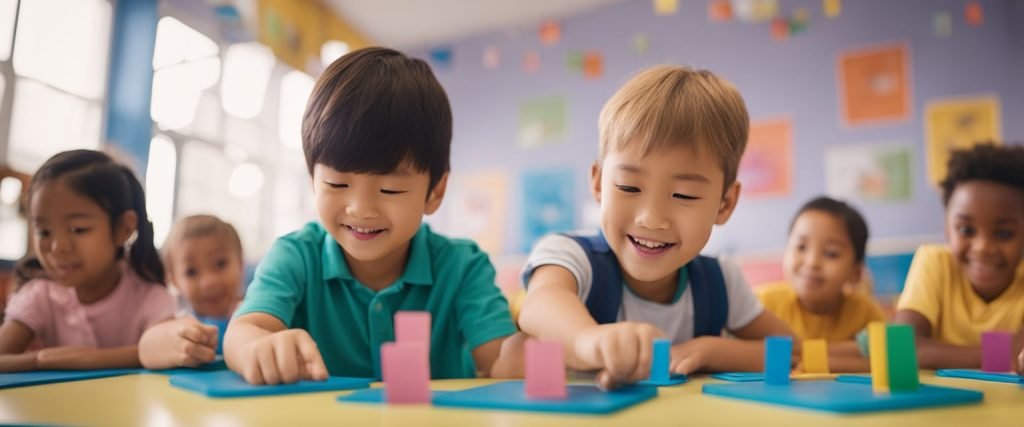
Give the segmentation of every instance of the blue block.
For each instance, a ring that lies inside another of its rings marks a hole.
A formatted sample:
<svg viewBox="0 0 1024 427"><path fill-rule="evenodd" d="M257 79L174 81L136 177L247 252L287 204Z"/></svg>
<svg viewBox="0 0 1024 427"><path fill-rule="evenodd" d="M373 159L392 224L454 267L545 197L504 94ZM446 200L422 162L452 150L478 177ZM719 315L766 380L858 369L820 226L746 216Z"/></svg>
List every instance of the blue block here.
<svg viewBox="0 0 1024 427"><path fill-rule="evenodd" d="M324 381L302 381L291 384L267 385L255 385L249 384L240 376L232 371L216 371L176 375L170 376L170 385L209 397L221 398L234 397L248 397L348 390L368 387L373 380L366 378L330 377Z"/></svg>
<svg viewBox="0 0 1024 427"><path fill-rule="evenodd" d="M357 390L349 394L340 396L336 399L340 402L370 404L378 404L385 403L386 399L386 390L383 388L373 388L371 389L363 389ZM450 393L449 391L431 391L431 402L439 395Z"/></svg>
<svg viewBox="0 0 1024 427"><path fill-rule="evenodd" d="M712 375L711 378L732 382L760 382L765 380L765 376L764 373L758 372L726 372L722 373L717 373Z"/></svg>
<svg viewBox="0 0 1024 427"><path fill-rule="evenodd" d="M649 377L647 381L656 384L667 384L670 380L670 370L669 366L670 362L671 341L667 339L655 339L653 343L652 362Z"/></svg>
<svg viewBox="0 0 1024 427"><path fill-rule="evenodd" d="M941 369L936 372L936 376L955 378L972 379L986 381L1008 383L1013 383L1017 384L1024 383L1024 377L1011 373L1000 373L986 372L974 369Z"/></svg>
<svg viewBox="0 0 1024 427"><path fill-rule="evenodd" d="M765 339L765 382L768 384L789 384L790 380L792 349L792 337L770 336Z"/></svg>
<svg viewBox="0 0 1024 427"><path fill-rule="evenodd" d="M523 381L510 381L434 396L434 406L476 409L511 410L543 412L588 414L606 414L618 411L648 400L657 396L657 387L631 386L608 391L604 391L592 385L569 385L567 399L530 399L526 397Z"/></svg>
<svg viewBox="0 0 1024 427"><path fill-rule="evenodd" d="M28 372L6 373L0 374L0 389L39 385L101 378L133 374L140 373L139 369L111 369L107 370L67 371L34 371Z"/></svg>
<svg viewBox="0 0 1024 427"><path fill-rule="evenodd" d="M702 393L763 403L840 413L858 413L978 403L983 400L983 393L977 391L927 385L923 385L915 392L877 394L873 392L870 382L865 383L834 381L803 381L785 385L774 385L758 382L723 384L705 384Z"/></svg>

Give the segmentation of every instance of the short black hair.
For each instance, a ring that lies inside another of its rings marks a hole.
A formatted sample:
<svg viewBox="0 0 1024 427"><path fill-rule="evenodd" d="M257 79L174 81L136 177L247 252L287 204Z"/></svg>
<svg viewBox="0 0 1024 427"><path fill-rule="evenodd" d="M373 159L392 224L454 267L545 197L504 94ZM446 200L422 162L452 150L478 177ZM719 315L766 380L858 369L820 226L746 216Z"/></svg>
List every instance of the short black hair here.
<svg viewBox="0 0 1024 427"><path fill-rule="evenodd" d="M328 66L314 87L302 120L302 145L310 175L317 163L345 172L384 174L392 172L405 163L419 171L429 173L431 190L449 169L450 146L452 135L452 115L447 95L425 61L407 56L396 50L378 47L358 49L343 56Z"/></svg>
<svg viewBox="0 0 1024 427"><path fill-rule="evenodd" d="M977 180L991 181L1020 190L1024 196L1024 145L1014 145L998 146L991 142L976 145L972 148L953 151L948 162L947 177L942 181L943 197L943 204L947 205L957 185L970 181Z"/></svg>
<svg viewBox="0 0 1024 427"><path fill-rule="evenodd" d="M789 228L790 233L798 217L808 211L819 211L831 214L839 218L844 224L851 242L854 250L855 260L859 263L864 261L866 254L866 244L869 236L869 232L867 224L863 217L855 208L844 202L824 196L819 196L809 201L802 206L794 217Z"/></svg>

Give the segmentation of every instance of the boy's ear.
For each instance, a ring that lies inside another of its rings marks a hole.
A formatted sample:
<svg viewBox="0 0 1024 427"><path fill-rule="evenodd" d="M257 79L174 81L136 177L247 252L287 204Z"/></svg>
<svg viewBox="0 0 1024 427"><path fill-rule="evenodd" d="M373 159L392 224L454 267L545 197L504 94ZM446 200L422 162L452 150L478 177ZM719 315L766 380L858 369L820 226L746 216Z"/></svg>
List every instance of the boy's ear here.
<svg viewBox="0 0 1024 427"><path fill-rule="evenodd" d="M138 229L138 214L134 211L130 210L125 212L124 212L116 223L116 228L114 231L114 241L119 246L123 246Z"/></svg>
<svg viewBox="0 0 1024 427"><path fill-rule="evenodd" d="M591 171L591 191L595 200L599 205L601 202L601 168L600 161L595 161L592 166Z"/></svg>
<svg viewBox="0 0 1024 427"><path fill-rule="evenodd" d="M736 180L725 192L715 219L715 224L720 225L725 224L728 220L733 212L738 202L741 188L741 184Z"/></svg>
<svg viewBox="0 0 1024 427"><path fill-rule="evenodd" d="M424 213L428 215L433 214L440 206L446 191L447 181L449 175L446 171L435 185L432 191L428 196Z"/></svg>

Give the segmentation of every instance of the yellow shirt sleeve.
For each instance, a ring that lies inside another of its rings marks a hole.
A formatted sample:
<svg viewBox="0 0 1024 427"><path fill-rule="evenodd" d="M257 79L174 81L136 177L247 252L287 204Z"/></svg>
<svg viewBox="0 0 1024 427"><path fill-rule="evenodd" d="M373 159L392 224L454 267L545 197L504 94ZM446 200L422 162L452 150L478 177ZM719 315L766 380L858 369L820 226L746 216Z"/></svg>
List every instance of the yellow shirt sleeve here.
<svg viewBox="0 0 1024 427"><path fill-rule="evenodd" d="M913 310L926 318L933 328L936 327L941 310L942 290L944 284L949 282L948 261L950 255L948 249L940 245L923 245L916 251L910 267L903 291L897 303L897 310Z"/></svg>

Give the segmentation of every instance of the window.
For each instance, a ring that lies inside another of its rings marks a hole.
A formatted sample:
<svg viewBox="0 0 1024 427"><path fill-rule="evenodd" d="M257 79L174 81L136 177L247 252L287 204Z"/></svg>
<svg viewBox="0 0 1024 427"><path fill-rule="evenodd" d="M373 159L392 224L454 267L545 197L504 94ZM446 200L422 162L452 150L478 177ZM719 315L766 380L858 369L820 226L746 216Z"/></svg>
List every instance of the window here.
<svg viewBox="0 0 1024 427"><path fill-rule="evenodd" d="M314 85L313 79L306 74L298 71L291 71L282 78L280 92L279 117L279 135L282 145L288 148L296 149L301 148L301 122L305 107Z"/></svg>
<svg viewBox="0 0 1024 427"><path fill-rule="evenodd" d="M221 88L221 95L224 111L239 118L254 118L262 109L269 78L274 65L274 58L270 49L257 43L245 43L231 46L226 52L224 62L224 76Z"/></svg>
<svg viewBox="0 0 1024 427"><path fill-rule="evenodd" d="M17 11L17 0L0 0L0 61L7 61L10 57L12 45L14 30L15 19Z"/></svg>
<svg viewBox="0 0 1024 427"><path fill-rule="evenodd" d="M31 79L19 78L16 82L17 88L13 103L8 161L13 169L29 173L34 171L51 156L62 151L78 148L95 149L99 147L101 136L101 104L85 100Z"/></svg>
<svg viewBox="0 0 1024 427"><path fill-rule="evenodd" d="M164 130L180 130L192 124L203 97L203 91L215 85L220 78L221 64L218 45L211 39L171 17L164 17L158 22L153 64L154 68L153 85L151 104L151 117Z"/></svg>
<svg viewBox="0 0 1024 427"><path fill-rule="evenodd" d="M173 222L173 216L176 164L177 152L173 141L168 137L161 135L157 135L151 141L148 163L145 180L147 212L154 228L154 242L160 247L168 233Z"/></svg>

